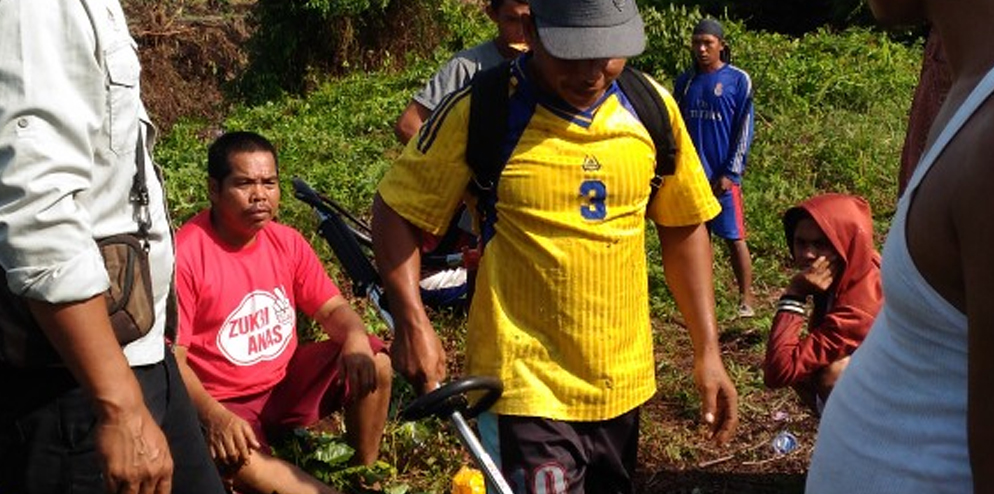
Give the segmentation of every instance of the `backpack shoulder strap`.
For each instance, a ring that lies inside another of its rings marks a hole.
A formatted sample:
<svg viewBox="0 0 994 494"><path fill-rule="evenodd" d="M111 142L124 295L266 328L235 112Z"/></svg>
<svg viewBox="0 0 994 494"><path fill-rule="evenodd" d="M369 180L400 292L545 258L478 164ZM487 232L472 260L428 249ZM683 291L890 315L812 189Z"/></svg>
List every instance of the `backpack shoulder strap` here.
<svg viewBox="0 0 994 494"><path fill-rule="evenodd" d="M477 73L472 80L470 113L467 136L466 160L473 173L476 187L482 190L491 190L497 182L505 164L500 158L500 145L507 132L508 120L508 86L510 79L510 62L504 62L497 66ZM631 103L638 117L650 134L657 151L655 175L651 183L653 196L665 177L675 172L675 159L677 150L667 109L661 95L643 73L627 65L618 80L619 86Z"/></svg>
<svg viewBox="0 0 994 494"><path fill-rule="evenodd" d="M645 74L627 65L618 79L619 86L628 99L640 120L650 134L656 149L656 160L655 175L651 182L651 199L662 184L664 176L674 175L677 148L674 138L667 108L661 96Z"/></svg>
<svg viewBox="0 0 994 494"><path fill-rule="evenodd" d="M508 89L511 73L511 63L506 61L497 66L477 73L471 81L471 94L470 111L467 135L466 160L473 173L476 186L482 190L491 190L495 185L505 165L500 158L500 146L507 133L509 115L508 104L509 100Z"/></svg>

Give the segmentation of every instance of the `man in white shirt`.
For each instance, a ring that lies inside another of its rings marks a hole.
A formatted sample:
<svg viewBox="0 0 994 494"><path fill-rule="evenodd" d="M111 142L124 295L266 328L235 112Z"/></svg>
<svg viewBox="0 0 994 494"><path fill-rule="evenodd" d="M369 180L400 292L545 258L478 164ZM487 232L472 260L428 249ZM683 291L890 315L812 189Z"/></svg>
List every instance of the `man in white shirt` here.
<svg viewBox="0 0 994 494"><path fill-rule="evenodd" d="M8 291L25 301L40 331L28 331L20 341L5 326L0 337L0 492L156 492L221 493L224 488L211 463L195 414L165 340L168 295L173 272L173 254L163 189L150 159L154 130L140 99L138 55L118 0L0 0L0 262ZM96 239L145 229L144 243L149 260L154 321L148 333L122 347L112 328L103 294L111 284ZM132 185L143 169L148 202L132 201ZM36 353L14 353L25 340Z"/></svg>

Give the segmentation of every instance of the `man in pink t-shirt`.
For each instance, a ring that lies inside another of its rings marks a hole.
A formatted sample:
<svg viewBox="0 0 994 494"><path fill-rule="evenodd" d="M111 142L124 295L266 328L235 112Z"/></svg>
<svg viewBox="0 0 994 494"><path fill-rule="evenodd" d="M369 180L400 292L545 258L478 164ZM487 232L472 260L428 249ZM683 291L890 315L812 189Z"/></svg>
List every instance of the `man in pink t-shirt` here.
<svg viewBox="0 0 994 494"><path fill-rule="evenodd" d="M267 435L310 424L344 406L347 440L356 449L355 463L370 464L376 460L389 403L392 370L382 342L366 333L362 322L328 276L309 243L292 228L273 222L280 200L276 151L268 139L248 131L224 134L210 146L208 160L208 185L211 207L191 219L177 233L177 290L180 318L175 351L182 375L204 426L210 449L224 476L238 491L268 493L276 492L325 493L337 492L294 466L269 455ZM329 337L325 341L297 346L296 314L299 310L317 322Z"/></svg>

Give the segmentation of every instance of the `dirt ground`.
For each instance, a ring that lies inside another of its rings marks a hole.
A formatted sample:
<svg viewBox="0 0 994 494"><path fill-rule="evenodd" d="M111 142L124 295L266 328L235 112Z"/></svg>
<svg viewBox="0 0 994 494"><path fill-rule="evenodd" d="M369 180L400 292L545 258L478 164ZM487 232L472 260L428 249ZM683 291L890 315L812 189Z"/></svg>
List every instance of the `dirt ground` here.
<svg viewBox="0 0 994 494"><path fill-rule="evenodd" d="M757 319L723 324L722 353L739 387L741 422L737 438L723 449L707 442L687 404L695 399L683 396L688 385L662 391L642 409L643 428L638 492L686 494L728 493L801 493L817 426L817 421L802 409L790 391L763 389L760 370L765 334L761 329L768 319ZM194 116L216 123L227 111L226 89L249 64L245 47L252 33L245 16L251 2L223 2L224 9L211 8L210 2L163 2L149 8L154 2L125 2L133 34L139 43L143 68L142 79L144 99L158 125L166 131L180 116ZM669 376L689 376L691 357L689 339L678 321L660 321L656 327L663 343L658 356L663 381ZM787 455L776 455L770 445L773 435L786 428L798 437L798 448Z"/></svg>
<svg viewBox="0 0 994 494"><path fill-rule="evenodd" d="M138 43L142 70L141 82L143 99L155 123L165 132L181 117L199 117L211 122L222 118L227 106L225 91L247 67L249 61L245 46L251 35L246 16L250 5L242 3L225 4L224 9L212 9L208 2L156 2L124 1L124 6L132 34Z"/></svg>
<svg viewBox="0 0 994 494"><path fill-rule="evenodd" d="M681 325L668 322L656 326L663 340L672 341L657 350L657 361L670 363L671 372L659 372L660 392L643 407L642 438L639 454L640 472L637 493L718 494L723 493L762 494L787 494L802 493L818 422L801 404L791 390L767 390L762 385L761 368L766 333L757 329L765 324L764 319L719 322L724 331L721 337L722 355L739 392L740 423L736 437L726 446L719 448L704 438L704 432L696 419L696 401L689 410L679 400L682 389L667 389L666 382L671 375L689 374L692 359L691 346L685 330ZM788 454L777 454L772 447L773 436L782 431L789 431L797 440L797 448ZM690 387L689 378L683 389Z"/></svg>

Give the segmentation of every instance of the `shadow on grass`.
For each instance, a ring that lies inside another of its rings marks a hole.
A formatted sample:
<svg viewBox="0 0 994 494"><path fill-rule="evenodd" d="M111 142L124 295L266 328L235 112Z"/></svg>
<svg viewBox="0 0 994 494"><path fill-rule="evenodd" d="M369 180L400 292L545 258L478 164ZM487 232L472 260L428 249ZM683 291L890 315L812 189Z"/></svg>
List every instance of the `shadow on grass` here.
<svg viewBox="0 0 994 494"><path fill-rule="evenodd" d="M642 474L636 485L636 492L643 494L792 494L800 494L804 492L805 475L800 473L791 474L781 473L745 473L694 471L673 471L665 470L649 474Z"/></svg>

